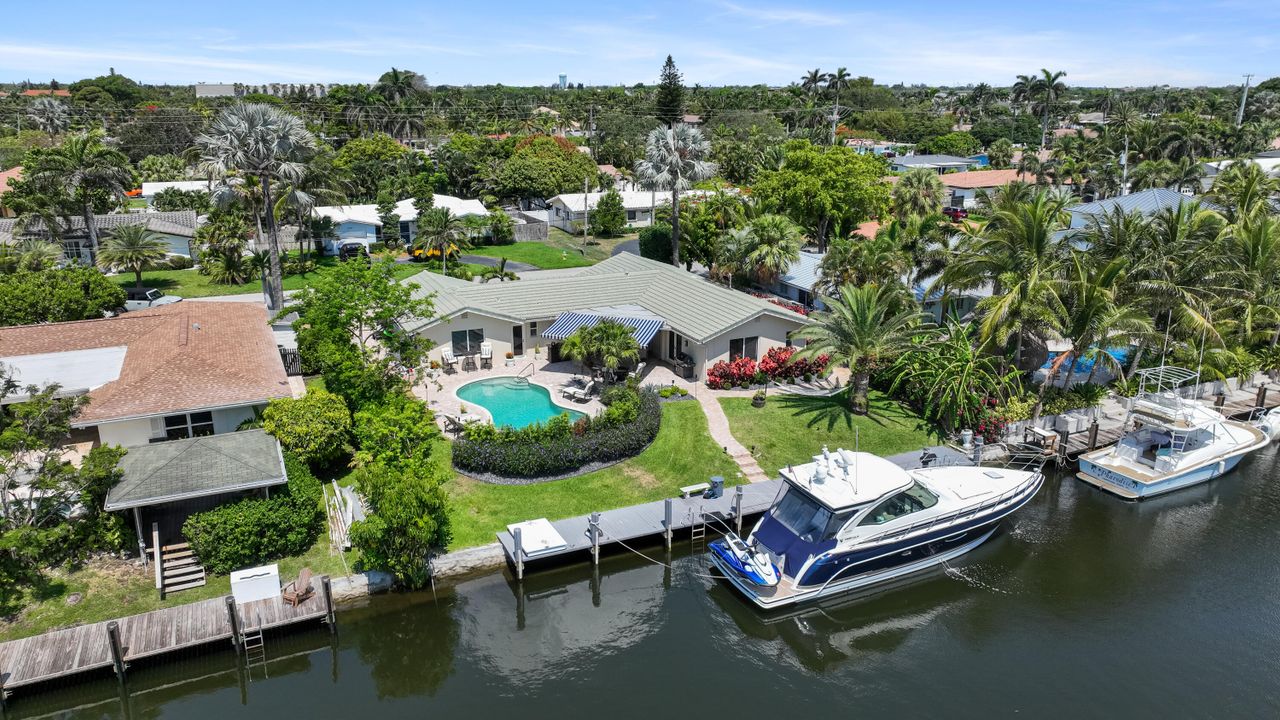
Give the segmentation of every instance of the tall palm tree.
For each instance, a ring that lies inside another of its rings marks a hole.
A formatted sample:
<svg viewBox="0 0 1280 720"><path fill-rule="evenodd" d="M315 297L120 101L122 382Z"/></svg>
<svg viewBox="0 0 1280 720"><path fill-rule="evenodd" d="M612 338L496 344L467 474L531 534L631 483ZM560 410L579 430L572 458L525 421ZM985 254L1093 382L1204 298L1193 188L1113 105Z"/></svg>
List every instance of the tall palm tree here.
<svg viewBox="0 0 1280 720"><path fill-rule="evenodd" d="M750 234L750 245L745 256L745 264L753 270L758 280L765 285L770 284L787 271L793 263L798 260L802 239L802 232L799 226L783 215L768 214L755 219L748 227Z"/></svg>
<svg viewBox="0 0 1280 720"><path fill-rule="evenodd" d="M39 272L56 267L64 260L64 250L60 244L43 239L31 238L12 243L0 243L0 272L6 273L20 271Z"/></svg>
<svg viewBox="0 0 1280 720"><path fill-rule="evenodd" d="M164 261L168 256L168 245L159 235L151 231L144 224L119 226L104 240L102 248L97 257L97 264L105 270L128 271L135 273L135 287L139 288L143 287L142 274L144 269Z"/></svg>
<svg viewBox="0 0 1280 720"><path fill-rule="evenodd" d="M415 248L428 252L434 250L440 253L443 272L447 273L447 256L466 243L467 233L462 218L455 215L446 207L433 207L417 218L416 225Z"/></svg>
<svg viewBox="0 0 1280 720"><path fill-rule="evenodd" d="M1010 94L1010 98L1015 107L1022 105L1029 106L1034 99L1034 86L1036 79L1034 75L1026 75L1018 74L1016 80L1011 87Z"/></svg>
<svg viewBox="0 0 1280 720"><path fill-rule="evenodd" d="M636 163L635 174L642 188L654 191L670 191L672 208L672 264L678 266L680 262L679 246L680 238L679 216L680 212L679 193L688 190L697 182L711 178L715 173L716 165L708 160L711 152L711 144L696 127L682 123L678 123L669 128L654 128L646 138L645 158Z"/></svg>
<svg viewBox="0 0 1280 720"><path fill-rule="evenodd" d="M821 68L815 68L801 77L801 88L810 94L814 94L820 89L822 84L828 76L819 69Z"/></svg>
<svg viewBox="0 0 1280 720"><path fill-rule="evenodd" d="M257 177L263 193L263 209L273 209L272 182L290 183L299 181L306 173L306 161L316 148L316 141L301 119L276 106L251 103L241 103L226 108L196 140L205 164L225 178L233 169ZM278 236L274 211L266 214L269 258L268 288L273 310L283 306L282 271Z"/></svg>
<svg viewBox="0 0 1280 720"><path fill-rule="evenodd" d="M868 410L868 390L871 373L884 363L891 361L911 347L911 342L924 320L924 315L914 302L904 304L892 288L873 285L857 286L847 284L842 286L837 297L823 297L823 303L829 310L812 313L810 324L793 334L808 343L797 353L797 357L810 358L826 355L832 362L848 364L852 375L848 396L850 410L856 414L866 414Z"/></svg>
<svg viewBox="0 0 1280 720"><path fill-rule="evenodd" d="M1240 341L1245 344L1260 340L1259 331L1266 326L1274 327L1269 339L1272 347L1280 343L1280 218L1270 215L1258 214L1248 216L1227 229L1225 256L1232 266L1229 272L1231 283L1238 291L1227 296L1227 307L1232 309L1236 325L1240 328Z"/></svg>
<svg viewBox="0 0 1280 720"><path fill-rule="evenodd" d="M900 221L912 217L921 217L941 211L946 190L937 173L927 169L911 169L899 178L892 191L892 197L895 215Z"/></svg>
<svg viewBox="0 0 1280 720"><path fill-rule="evenodd" d="M1052 109L1066 90L1066 85L1062 82L1062 78L1067 77L1065 71L1056 71L1052 72L1046 69L1041 69L1040 74L1032 83L1031 94L1042 105L1042 136L1040 145L1044 148L1047 138L1049 117Z"/></svg>
<svg viewBox="0 0 1280 720"><path fill-rule="evenodd" d="M392 67L389 71L382 74L372 89L393 103L397 103L426 89L426 79L414 71L402 70Z"/></svg>
<svg viewBox="0 0 1280 720"><path fill-rule="evenodd" d="M59 146L48 150L38 179L62 187L80 209L93 258L98 250L98 235L94 212L94 201L104 195L114 198L123 198L127 185L132 185L133 175L128 159L124 154L107 146L101 129L70 136Z"/></svg>

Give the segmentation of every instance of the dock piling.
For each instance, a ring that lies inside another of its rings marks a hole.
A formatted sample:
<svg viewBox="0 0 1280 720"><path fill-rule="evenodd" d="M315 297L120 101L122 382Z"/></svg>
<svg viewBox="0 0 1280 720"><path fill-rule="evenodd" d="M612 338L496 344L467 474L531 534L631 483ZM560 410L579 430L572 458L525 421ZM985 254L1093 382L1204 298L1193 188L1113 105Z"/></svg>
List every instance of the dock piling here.
<svg viewBox="0 0 1280 720"><path fill-rule="evenodd" d="M124 651L121 643L119 631L119 626L116 621L112 621L107 624L107 631L109 643L109 648L111 653L114 669L118 679L122 684L125 680L126 665L124 661Z"/></svg>
<svg viewBox="0 0 1280 720"><path fill-rule="evenodd" d="M514 552L515 566L517 580L523 580L524 569L523 558L522 529L518 526L513 529Z"/></svg>
<svg viewBox="0 0 1280 720"><path fill-rule="evenodd" d="M1096 449L1099 430L1099 426L1096 416L1091 422L1088 431L1088 449L1092 451Z"/></svg>
<svg viewBox="0 0 1280 720"><path fill-rule="evenodd" d="M331 632L336 632L336 617L332 595L331 584L330 578L326 575L321 578L321 583L325 604L325 620L328 625Z"/></svg>
<svg viewBox="0 0 1280 720"><path fill-rule="evenodd" d="M663 520L665 548L669 551L672 549L673 533L673 501L670 497L664 500L664 522Z"/></svg>
<svg viewBox="0 0 1280 720"><path fill-rule="evenodd" d="M600 512L593 512L590 516L588 531L589 531L592 545L591 551L593 564L598 566L599 562L600 542L600 530L599 526L600 516Z"/></svg>
<svg viewBox="0 0 1280 720"><path fill-rule="evenodd" d="M735 517L736 529L736 534L741 536L742 532L742 517L743 495L743 486L739 485L735 487L735 492L733 508L733 512Z"/></svg>
<svg viewBox="0 0 1280 720"><path fill-rule="evenodd" d="M1267 387L1265 383L1258 386L1258 388L1255 400L1255 407L1260 408L1266 408Z"/></svg>
<svg viewBox="0 0 1280 720"><path fill-rule="evenodd" d="M234 596L227 595L224 599L228 614L229 623L231 632L231 641L237 653L241 650L241 629Z"/></svg>

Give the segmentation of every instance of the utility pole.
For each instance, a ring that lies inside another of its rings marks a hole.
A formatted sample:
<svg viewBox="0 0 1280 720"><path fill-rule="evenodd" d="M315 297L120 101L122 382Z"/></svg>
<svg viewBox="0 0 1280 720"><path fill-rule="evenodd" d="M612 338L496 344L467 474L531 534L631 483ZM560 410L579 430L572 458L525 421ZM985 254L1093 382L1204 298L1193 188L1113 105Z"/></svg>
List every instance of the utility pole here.
<svg viewBox="0 0 1280 720"><path fill-rule="evenodd" d="M584 247L587 243L588 239L589 217L589 198L588 194L589 178L584 178L584 213L583 236Z"/></svg>
<svg viewBox="0 0 1280 720"><path fill-rule="evenodd" d="M1125 139L1124 153L1121 159L1122 171L1122 182L1121 195L1128 195L1128 173L1129 151L1129 137L1126 132Z"/></svg>
<svg viewBox="0 0 1280 720"><path fill-rule="evenodd" d="M596 160L596 150L594 140L594 105L589 107L589 120L587 130L587 136L588 146L590 150L593 161Z"/></svg>
<svg viewBox="0 0 1280 720"><path fill-rule="evenodd" d="M836 143L837 126L839 115L839 106L837 101L833 106L832 114L831 137L830 143L833 147Z"/></svg>
<svg viewBox="0 0 1280 720"><path fill-rule="evenodd" d="M1242 125L1245 108L1252 74L1244 74L1245 81L1243 87L1242 96L1237 114L1236 123L1237 128Z"/></svg>

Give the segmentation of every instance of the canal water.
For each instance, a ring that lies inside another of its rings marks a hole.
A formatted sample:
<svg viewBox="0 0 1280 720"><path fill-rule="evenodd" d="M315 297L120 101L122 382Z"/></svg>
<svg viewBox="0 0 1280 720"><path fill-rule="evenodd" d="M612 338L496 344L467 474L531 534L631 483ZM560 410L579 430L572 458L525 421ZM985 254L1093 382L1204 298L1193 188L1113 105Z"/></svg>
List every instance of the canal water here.
<svg viewBox="0 0 1280 720"><path fill-rule="evenodd" d="M1121 502L1066 475L1056 477L991 541L952 566L883 592L784 615L762 615L723 585L705 577L706 562L685 544L671 558L671 570L631 555L608 557L597 573L582 565L532 575L520 592L504 575L489 575L440 592L382 597L340 615L336 637L323 629L266 640L267 664L240 671L231 652L210 653L133 669L126 694L110 678L13 700L8 717L255 718L636 718L728 716L742 718L933 717L1172 717L1229 718L1280 717L1280 491L1274 447L1246 460L1237 472L1207 485L1137 505Z"/></svg>

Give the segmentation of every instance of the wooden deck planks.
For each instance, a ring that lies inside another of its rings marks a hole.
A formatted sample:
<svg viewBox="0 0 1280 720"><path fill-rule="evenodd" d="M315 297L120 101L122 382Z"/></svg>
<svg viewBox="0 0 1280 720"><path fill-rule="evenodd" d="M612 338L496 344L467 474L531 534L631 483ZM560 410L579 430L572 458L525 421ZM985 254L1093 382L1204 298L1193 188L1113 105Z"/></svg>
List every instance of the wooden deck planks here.
<svg viewBox="0 0 1280 720"><path fill-rule="evenodd" d="M112 661L106 621L57 631L0 644L0 675L6 690L111 666ZM224 597L211 599L162 609L117 620L125 660L139 659L230 638L231 628ZM257 628L259 617L265 629L326 617L325 606L320 587L323 578L314 579L316 594L295 608L276 598L252 602L240 607L240 613L246 629Z"/></svg>

